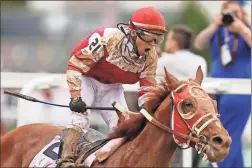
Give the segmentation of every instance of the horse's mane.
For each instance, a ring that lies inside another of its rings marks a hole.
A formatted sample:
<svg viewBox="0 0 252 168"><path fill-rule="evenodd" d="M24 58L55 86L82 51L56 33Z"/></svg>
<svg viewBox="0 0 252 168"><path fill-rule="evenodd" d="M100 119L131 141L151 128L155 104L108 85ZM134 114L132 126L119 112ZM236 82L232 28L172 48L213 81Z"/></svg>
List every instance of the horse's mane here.
<svg viewBox="0 0 252 168"><path fill-rule="evenodd" d="M162 79L159 83L156 84L156 86L148 87L142 87L138 90L142 91L147 92L138 99L141 99L139 100L144 102L144 108L150 113L154 114L158 107L170 93L171 91L170 87L171 88L173 88L178 85L178 80L176 79L171 80L167 78L167 75L166 77ZM130 139L132 139L138 135L144 128L146 124L146 120L144 116L140 113L135 113L138 115L133 115L130 119L126 120L118 125L114 130L109 136L111 138L116 138L120 137L125 136Z"/></svg>

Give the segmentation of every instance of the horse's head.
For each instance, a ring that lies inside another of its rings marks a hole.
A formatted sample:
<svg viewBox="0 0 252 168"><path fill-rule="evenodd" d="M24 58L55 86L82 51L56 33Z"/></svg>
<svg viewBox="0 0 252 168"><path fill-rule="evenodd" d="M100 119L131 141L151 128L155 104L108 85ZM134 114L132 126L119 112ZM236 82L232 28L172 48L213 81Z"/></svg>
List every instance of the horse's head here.
<svg viewBox="0 0 252 168"><path fill-rule="evenodd" d="M174 134L173 135L174 140L180 147L184 148L189 146L194 147L199 152L205 161L207 159L211 162L218 162L224 159L228 155L231 142L231 138L226 130L223 126L218 118L219 114L218 115L216 101L209 97L209 95L201 88L201 84L203 79L203 75L200 66L196 73L196 78L185 81L179 81L165 70L166 78L166 82L169 87L171 91L172 107L171 127L175 133L181 133L195 138L202 141L193 142L187 138L184 138L178 135Z"/></svg>
<svg viewBox="0 0 252 168"><path fill-rule="evenodd" d="M122 136L133 137L140 135L143 130L149 131L148 130L153 124L167 132L171 133L174 141L178 146L183 148L194 147L203 158L203 160L208 160L211 162L218 162L224 159L228 155L231 142L230 136L221 123L218 117L216 102L212 99L209 96L201 87L201 83L203 79L203 75L200 66L196 73L196 78L184 81L180 81L165 70L165 80L163 81L155 87L143 87L140 91L147 91L144 95L139 98L139 102L144 102L144 108L140 111L143 115L137 113L128 120L123 121L111 135L111 137L118 137ZM149 128L145 125L149 122L145 122L144 117L152 123ZM154 117L150 116L154 113Z"/></svg>

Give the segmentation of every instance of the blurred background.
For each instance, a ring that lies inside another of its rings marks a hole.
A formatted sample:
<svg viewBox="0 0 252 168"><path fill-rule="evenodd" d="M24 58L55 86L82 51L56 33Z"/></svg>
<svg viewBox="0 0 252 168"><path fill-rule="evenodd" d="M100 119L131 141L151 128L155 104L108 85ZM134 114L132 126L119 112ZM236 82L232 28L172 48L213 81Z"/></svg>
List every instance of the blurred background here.
<svg viewBox="0 0 252 168"><path fill-rule="evenodd" d="M65 73L67 63L70 57L71 50L80 40L92 31L102 26L109 27L116 27L116 24L121 22L127 23L133 11L138 8L146 6L153 6L160 10L165 17L168 29L172 24L185 24L191 27L195 36L210 24L212 16L220 11L221 1L117 1L15 1L1 1L1 82L1 101L1 121L7 131L11 130L17 126L33 122L42 122L46 121L58 125L62 125L67 122L68 117L70 113L68 109L65 109L27 102L18 99L14 97L4 95L2 90L7 88L19 92L25 93L46 101L64 104L68 104L68 92L56 74L61 74ZM101 132L106 133L107 129L99 115L93 112L92 127L99 129ZM245 163L246 166L251 167L251 144L245 143L244 149ZM126 96L129 106L132 111L136 106L136 94L132 92L127 92ZM211 60L209 49L202 51L193 50L196 54L203 55L207 62L209 71ZM251 21L251 1L246 8ZM251 132L247 133L250 137L244 137L251 140ZM60 120L55 118L56 115L61 115ZM204 166L204 163L200 163L199 166Z"/></svg>

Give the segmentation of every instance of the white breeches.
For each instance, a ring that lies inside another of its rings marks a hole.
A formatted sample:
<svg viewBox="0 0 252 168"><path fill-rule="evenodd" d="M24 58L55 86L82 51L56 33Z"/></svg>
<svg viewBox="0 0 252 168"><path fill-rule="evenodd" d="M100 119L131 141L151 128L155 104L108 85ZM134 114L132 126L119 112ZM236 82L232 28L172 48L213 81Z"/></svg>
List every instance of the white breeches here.
<svg viewBox="0 0 252 168"><path fill-rule="evenodd" d="M86 104L88 106L112 107L111 104L115 101L116 101L126 108L127 108L126 100L125 99L124 94L124 90L122 84L104 84L90 77L82 76L82 92L81 90L82 99ZM89 111L88 109L86 114L82 114L74 112L73 113L71 119L71 121L68 127L77 126L83 130L83 131L88 128L90 127L90 109ZM118 121L118 117L115 111L102 110L101 113L102 118L104 119L106 123L109 127L110 131L116 126Z"/></svg>

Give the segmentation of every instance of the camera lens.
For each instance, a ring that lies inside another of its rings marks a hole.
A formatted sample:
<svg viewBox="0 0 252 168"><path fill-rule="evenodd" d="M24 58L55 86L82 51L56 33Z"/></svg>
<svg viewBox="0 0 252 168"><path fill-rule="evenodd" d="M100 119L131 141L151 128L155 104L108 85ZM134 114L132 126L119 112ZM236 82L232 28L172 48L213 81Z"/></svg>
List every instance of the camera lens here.
<svg viewBox="0 0 252 168"><path fill-rule="evenodd" d="M232 24L232 23L234 20L232 16L233 15L228 14L224 14L226 15L223 15L223 17L222 21L224 26L228 26L228 25Z"/></svg>
<svg viewBox="0 0 252 168"><path fill-rule="evenodd" d="M224 26L229 26L234 20L234 18L236 15L234 11L228 9L224 11L223 10L223 14L222 12L223 17L222 21Z"/></svg>

